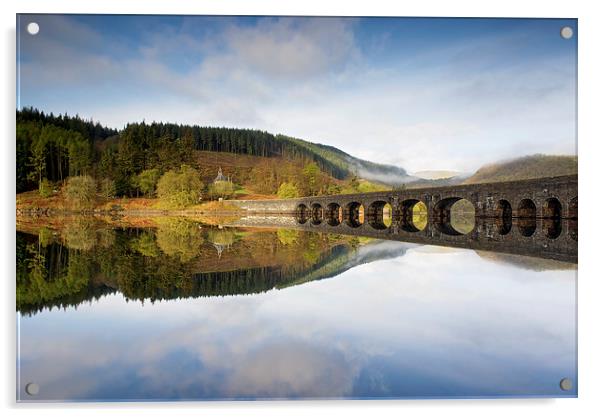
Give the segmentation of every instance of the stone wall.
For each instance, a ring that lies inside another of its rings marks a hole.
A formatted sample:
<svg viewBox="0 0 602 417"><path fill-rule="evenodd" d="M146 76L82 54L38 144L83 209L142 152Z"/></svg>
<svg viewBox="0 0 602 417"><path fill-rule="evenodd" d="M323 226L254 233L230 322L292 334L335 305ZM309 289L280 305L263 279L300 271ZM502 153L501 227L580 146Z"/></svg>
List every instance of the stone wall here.
<svg viewBox="0 0 602 417"><path fill-rule="evenodd" d="M257 214L294 214L297 207L302 200L300 199L287 199L285 200L229 200L228 203L236 206L247 211L247 212Z"/></svg>

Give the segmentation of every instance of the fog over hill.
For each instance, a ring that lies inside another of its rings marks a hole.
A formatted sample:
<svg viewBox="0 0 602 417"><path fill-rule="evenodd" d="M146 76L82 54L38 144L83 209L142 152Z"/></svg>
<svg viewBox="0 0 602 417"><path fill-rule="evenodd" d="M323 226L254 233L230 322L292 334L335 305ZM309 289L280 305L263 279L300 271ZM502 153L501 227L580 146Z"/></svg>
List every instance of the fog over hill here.
<svg viewBox="0 0 602 417"><path fill-rule="evenodd" d="M448 178L457 177L467 177L471 175L471 174L464 173L459 171L449 170L424 170L422 171L418 171L413 173L414 176L420 178L430 180L444 179Z"/></svg>

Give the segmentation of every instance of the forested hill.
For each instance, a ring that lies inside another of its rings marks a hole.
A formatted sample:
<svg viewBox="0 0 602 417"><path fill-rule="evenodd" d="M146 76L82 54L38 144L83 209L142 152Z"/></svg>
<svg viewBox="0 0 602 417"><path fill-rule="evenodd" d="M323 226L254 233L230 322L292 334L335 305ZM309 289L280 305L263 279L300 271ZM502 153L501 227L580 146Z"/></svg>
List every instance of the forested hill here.
<svg viewBox="0 0 602 417"><path fill-rule="evenodd" d="M559 155L546 155L536 154L494 164L486 165L481 168L473 175L463 182L467 184L493 182L510 181L544 177L548 177L577 174L578 170L578 161L577 156Z"/></svg>
<svg viewBox="0 0 602 417"><path fill-rule="evenodd" d="M73 132L77 132L83 139L87 140L92 148L105 148L103 142L110 138L107 144L112 145L119 142L126 141L146 149L152 147L158 140L166 140L176 143L185 139L192 142L194 149L198 150L268 157L280 157L296 160L314 161L322 171L338 179L344 179L354 175L367 179L395 185L404 182L409 177L403 168L370 162L356 158L334 147L309 142L304 140L258 130L217 127L204 127L197 125L184 125L168 123L133 123L128 125L121 131L104 127L98 123L64 115L55 116L30 108L17 111L17 124L31 122L41 125L51 125Z"/></svg>
<svg viewBox="0 0 602 417"><path fill-rule="evenodd" d="M401 167L385 164L381 164L357 158L350 155L333 146L318 144L295 138L279 135L276 137L288 141L315 154L323 156L327 160L344 169L346 176L353 174L365 179L393 186L402 184L414 179Z"/></svg>
<svg viewBox="0 0 602 417"><path fill-rule="evenodd" d="M17 125L26 122L35 122L44 125L50 125L76 133L79 133L84 138L90 141L100 141L118 134L118 130L105 127L99 123L92 120L85 120L77 116L58 115L48 114L33 108L24 108L16 113L16 119Z"/></svg>

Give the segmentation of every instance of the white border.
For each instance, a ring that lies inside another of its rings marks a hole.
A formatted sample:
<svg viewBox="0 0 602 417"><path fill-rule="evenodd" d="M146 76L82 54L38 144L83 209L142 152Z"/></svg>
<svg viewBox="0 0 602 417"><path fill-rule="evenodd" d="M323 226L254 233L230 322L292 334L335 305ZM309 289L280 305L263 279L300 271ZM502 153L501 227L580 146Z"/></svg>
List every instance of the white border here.
<svg viewBox="0 0 602 417"><path fill-rule="evenodd" d="M601 207L598 181L601 163L600 146L601 105L600 92L602 21L593 1L546 1L504 0L497 3L466 0L393 3L379 0L362 1L354 0L340 1L308 0L301 1L255 0L202 1L178 0L111 0L67 1L23 0L10 4L5 0L1 4L3 51L2 80L3 84L1 158L2 209L0 263L4 268L2 297L2 363L4 371L1 385L2 405L8 415L38 416L42 411L45 416L100 415L110 410L113 416L128 415L135 410L141 410L150 415L164 416L166 412L181 415L197 415L201 412L213 415L242 414L246 416L299 415L303 414L361 416L368 414L395 415L402 413L417 415L461 414L465 416L500 416L529 414L550 416L591 415L601 411L600 356L602 352L599 320L602 301L602 279L597 271L596 260L600 243L594 240L601 227L594 221L597 208ZM566 17L579 19L579 121L580 213L581 219L579 277L579 399L550 400L460 400L257 402L240 402L60 404L31 405L15 403L15 354L14 211L15 53L15 17L15 13L77 13L180 14L365 15L500 17Z"/></svg>

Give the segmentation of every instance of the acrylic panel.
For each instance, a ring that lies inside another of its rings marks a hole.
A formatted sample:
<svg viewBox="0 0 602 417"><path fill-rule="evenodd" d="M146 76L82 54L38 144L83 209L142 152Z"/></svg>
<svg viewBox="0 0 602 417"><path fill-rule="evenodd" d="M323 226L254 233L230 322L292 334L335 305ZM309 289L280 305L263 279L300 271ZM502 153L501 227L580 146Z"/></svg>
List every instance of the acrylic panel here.
<svg viewBox="0 0 602 417"><path fill-rule="evenodd" d="M577 397L577 154L576 149L577 19L100 15L17 14L16 224L17 400L24 402L210 400Z"/></svg>

